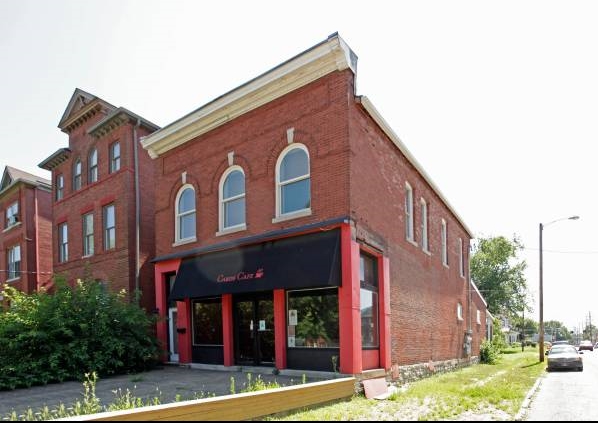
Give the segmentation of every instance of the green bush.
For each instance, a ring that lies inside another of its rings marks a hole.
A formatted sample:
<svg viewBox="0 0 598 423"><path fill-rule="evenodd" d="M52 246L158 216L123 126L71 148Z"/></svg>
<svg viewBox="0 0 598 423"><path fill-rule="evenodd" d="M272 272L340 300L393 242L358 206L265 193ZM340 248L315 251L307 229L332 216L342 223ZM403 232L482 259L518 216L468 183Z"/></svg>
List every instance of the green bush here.
<svg viewBox="0 0 598 423"><path fill-rule="evenodd" d="M99 375L107 375L145 370L156 364L159 350L157 341L152 332L154 321L138 305L127 302L125 291L116 294L107 291L101 283L91 280L78 281L75 287L69 286L63 278L57 278L53 295L42 292L27 295L8 286L4 288L3 295L10 303L10 308L0 312L0 390L17 388L75 379L82 380L86 373L95 372Z"/></svg>
<svg viewBox="0 0 598 423"><path fill-rule="evenodd" d="M487 340L483 340L480 346L480 362L486 364L496 364L500 357L500 350L495 343L493 343Z"/></svg>

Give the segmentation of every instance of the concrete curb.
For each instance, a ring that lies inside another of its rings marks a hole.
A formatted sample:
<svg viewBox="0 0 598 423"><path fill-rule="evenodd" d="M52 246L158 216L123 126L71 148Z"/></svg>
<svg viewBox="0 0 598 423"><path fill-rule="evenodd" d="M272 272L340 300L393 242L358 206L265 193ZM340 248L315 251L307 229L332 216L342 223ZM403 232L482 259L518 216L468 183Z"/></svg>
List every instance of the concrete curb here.
<svg viewBox="0 0 598 423"><path fill-rule="evenodd" d="M532 396L537 392L542 381L546 375L544 374L537 378L535 383L532 387L528 392L521 405L520 409L514 418L514 420L519 421L525 420L526 415L529 409Z"/></svg>

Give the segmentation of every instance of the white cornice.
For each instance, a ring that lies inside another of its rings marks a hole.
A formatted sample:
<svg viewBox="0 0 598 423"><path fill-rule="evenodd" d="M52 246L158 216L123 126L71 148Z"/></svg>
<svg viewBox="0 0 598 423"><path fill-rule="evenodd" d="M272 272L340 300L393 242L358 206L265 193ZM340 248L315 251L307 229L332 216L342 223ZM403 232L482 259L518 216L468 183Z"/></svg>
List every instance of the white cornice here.
<svg viewBox="0 0 598 423"><path fill-rule="evenodd" d="M467 232L470 237L474 238L472 231L471 231L448 201L434 182L424 169L410 152L397 135L367 97L363 96L358 97L358 98L363 107L373 119L407 159L421 175L452 213Z"/></svg>
<svg viewBox="0 0 598 423"><path fill-rule="evenodd" d="M141 143L152 158L157 158L162 154L225 123L314 81L332 72L350 68L355 74L357 60L356 56L339 36L335 34L319 44L239 87L227 93L158 131L141 139Z"/></svg>

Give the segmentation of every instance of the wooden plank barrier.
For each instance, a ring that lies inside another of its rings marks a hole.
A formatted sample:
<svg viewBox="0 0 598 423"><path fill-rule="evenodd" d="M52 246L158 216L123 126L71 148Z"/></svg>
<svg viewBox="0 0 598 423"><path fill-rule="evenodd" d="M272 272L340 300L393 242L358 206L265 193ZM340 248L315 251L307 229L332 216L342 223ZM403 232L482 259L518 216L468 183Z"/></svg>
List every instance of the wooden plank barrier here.
<svg viewBox="0 0 598 423"><path fill-rule="evenodd" d="M134 409L78 416L57 420L82 421L182 421L188 420L203 421L226 421L255 419L272 414L313 406L337 400L348 399L352 397L355 391L356 378L352 377L342 378L245 393L221 396L159 405L142 407Z"/></svg>

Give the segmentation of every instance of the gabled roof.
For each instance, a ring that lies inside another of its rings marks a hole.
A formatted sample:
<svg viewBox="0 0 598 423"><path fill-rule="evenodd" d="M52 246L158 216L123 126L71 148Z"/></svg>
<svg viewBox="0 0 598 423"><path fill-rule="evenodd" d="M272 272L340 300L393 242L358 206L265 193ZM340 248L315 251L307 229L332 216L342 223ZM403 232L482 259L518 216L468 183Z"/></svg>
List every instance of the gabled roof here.
<svg viewBox="0 0 598 423"><path fill-rule="evenodd" d="M78 88L76 88L62 116L58 126L62 131L67 133L94 114L103 109L108 112L113 111L116 107L106 102L98 97L91 94Z"/></svg>
<svg viewBox="0 0 598 423"><path fill-rule="evenodd" d="M0 184L0 193L3 193L5 190L19 182L27 183L31 185L38 186L42 186L47 188L51 188L51 181L46 179L21 170L8 166L6 166L4 171L2 177Z"/></svg>

